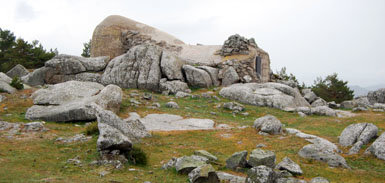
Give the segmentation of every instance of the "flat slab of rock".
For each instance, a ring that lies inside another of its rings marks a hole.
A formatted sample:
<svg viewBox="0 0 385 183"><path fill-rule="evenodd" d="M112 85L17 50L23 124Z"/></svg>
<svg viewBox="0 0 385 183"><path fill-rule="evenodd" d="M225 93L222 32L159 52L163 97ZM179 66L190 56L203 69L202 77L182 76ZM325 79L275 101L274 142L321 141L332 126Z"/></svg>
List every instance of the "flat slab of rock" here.
<svg viewBox="0 0 385 183"><path fill-rule="evenodd" d="M248 83L244 84L234 84L229 86L222 89L219 94L223 97L233 100L252 105L270 107L281 109L303 107L310 107L310 105L301 95L298 90L292 88L286 85L278 83Z"/></svg>
<svg viewBox="0 0 385 183"><path fill-rule="evenodd" d="M47 86L49 87L40 89L33 93L31 97L34 99L34 105L27 110L25 117L31 120L38 120L62 122L71 121L86 121L95 120L96 118L95 114L91 113L86 106L94 102L106 109L111 110L115 112L119 111L122 98L122 91L117 85L109 85L105 87L100 84L91 82L69 81L68 82Z"/></svg>
<svg viewBox="0 0 385 183"><path fill-rule="evenodd" d="M205 119L189 118L185 119L182 117L178 115L166 114L150 114L141 119L142 122L148 131L166 131L187 130L205 130L214 129L214 121L209 119Z"/></svg>
<svg viewBox="0 0 385 183"><path fill-rule="evenodd" d="M244 177L238 176L223 172L217 172L217 174L221 182L238 183L245 183L246 179L246 177Z"/></svg>

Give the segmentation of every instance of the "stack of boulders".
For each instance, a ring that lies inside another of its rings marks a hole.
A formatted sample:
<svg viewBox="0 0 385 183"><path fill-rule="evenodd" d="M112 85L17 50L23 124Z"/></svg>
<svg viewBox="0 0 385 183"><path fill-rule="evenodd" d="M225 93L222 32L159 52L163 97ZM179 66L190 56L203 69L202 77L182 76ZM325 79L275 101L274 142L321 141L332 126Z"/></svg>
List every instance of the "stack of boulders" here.
<svg viewBox="0 0 385 183"><path fill-rule="evenodd" d="M310 103L312 107L326 106L329 104L326 101L319 97L312 91L310 90L312 89L303 89L302 92L302 94L306 100Z"/></svg>
<svg viewBox="0 0 385 183"><path fill-rule="evenodd" d="M256 49L257 45L254 39L247 39L237 34L230 36L224 43L221 50L220 51L220 55L225 56L242 54L247 55L249 54L249 46L255 47Z"/></svg>

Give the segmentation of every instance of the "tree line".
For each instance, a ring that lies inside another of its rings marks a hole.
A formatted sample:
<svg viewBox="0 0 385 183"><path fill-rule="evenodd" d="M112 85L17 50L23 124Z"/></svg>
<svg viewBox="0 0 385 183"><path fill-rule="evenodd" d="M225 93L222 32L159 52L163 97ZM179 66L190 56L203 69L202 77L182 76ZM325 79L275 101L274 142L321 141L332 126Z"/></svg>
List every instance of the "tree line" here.
<svg viewBox="0 0 385 183"><path fill-rule="evenodd" d="M8 30L4 30L0 28L0 72L6 72L18 64L20 64L29 69L32 69L42 67L47 60L49 60L59 53L57 49L51 49L48 51L40 44L38 40L35 40L30 43L21 38L17 38L12 31Z"/></svg>

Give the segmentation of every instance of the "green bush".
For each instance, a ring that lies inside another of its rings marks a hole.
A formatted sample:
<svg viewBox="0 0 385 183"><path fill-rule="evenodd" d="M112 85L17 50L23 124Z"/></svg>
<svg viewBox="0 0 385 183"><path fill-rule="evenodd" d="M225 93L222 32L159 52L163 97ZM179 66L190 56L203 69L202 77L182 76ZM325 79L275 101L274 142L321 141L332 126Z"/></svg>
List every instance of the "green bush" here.
<svg viewBox="0 0 385 183"><path fill-rule="evenodd" d="M21 78L15 77L14 77L11 82L10 85L18 90L20 90L24 89L24 86L21 80L19 79Z"/></svg>
<svg viewBox="0 0 385 183"><path fill-rule="evenodd" d="M318 96L322 98L326 101L328 102L335 101L336 103L340 103L344 101L353 99L354 95L354 91L352 90L347 86L348 82L343 80L339 79L337 74L335 73L331 75L329 75L324 79L323 80L320 76L316 81L315 79L314 84L312 87L312 91Z"/></svg>
<svg viewBox="0 0 385 183"><path fill-rule="evenodd" d="M87 126L85 132L86 135L99 135L98 123L97 122L93 122Z"/></svg>
<svg viewBox="0 0 385 183"><path fill-rule="evenodd" d="M141 149L137 147L134 146L131 151L126 153L126 157L128 160L130 164L137 165L147 165L148 161L146 153Z"/></svg>

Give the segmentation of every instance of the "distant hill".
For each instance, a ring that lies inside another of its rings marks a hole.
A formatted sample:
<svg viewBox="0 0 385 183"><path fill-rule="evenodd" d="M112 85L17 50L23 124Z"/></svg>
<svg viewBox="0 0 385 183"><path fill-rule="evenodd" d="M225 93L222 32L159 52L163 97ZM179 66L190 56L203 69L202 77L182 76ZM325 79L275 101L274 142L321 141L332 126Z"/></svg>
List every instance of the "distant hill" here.
<svg viewBox="0 0 385 183"><path fill-rule="evenodd" d="M355 98L356 97L361 96L365 96L369 93L368 92L377 90L381 88L385 88L385 84L378 84L380 85L375 85L367 87L363 87L356 85L352 85L348 87L354 91Z"/></svg>

